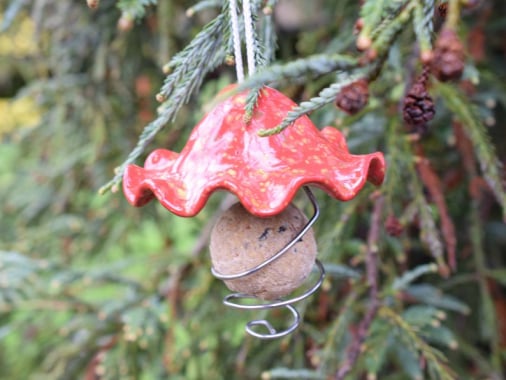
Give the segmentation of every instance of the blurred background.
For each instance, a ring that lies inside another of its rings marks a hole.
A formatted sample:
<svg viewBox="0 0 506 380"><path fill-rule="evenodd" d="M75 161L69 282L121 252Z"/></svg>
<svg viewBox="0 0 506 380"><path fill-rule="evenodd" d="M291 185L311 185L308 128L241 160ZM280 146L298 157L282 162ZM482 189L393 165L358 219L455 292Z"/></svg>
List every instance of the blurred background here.
<svg viewBox="0 0 506 380"><path fill-rule="evenodd" d="M320 292L297 306L306 321L293 335L279 340L261 341L246 335L243 326L256 314L230 309L221 304L228 289L211 275L207 244L210 228L220 210L223 194L215 194L195 218L177 218L155 202L138 209L128 205L121 191L98 193L135 146L144 127L164 112L155 98L170 71L161 69L221 12L222 1L203 1L198 9L193 1L101 0L94 10L83 0L0 0L0 379L330 379L347 363L371 301L366 277L368 244L376 188L369 184L352 202L339 202L315 189L323 213L315 227L320 257L329 273ZM410 23L392 39L378 40L378 51L388 51L380 76L371 80L368 106L356 115L348 115L329 103L310 115L317 126L332 125L342 129L354 154L384 151L390 168L379 196L385 200L377 243L379 258L379 307L360 345L361 354L348 375L350 379L502 379L506 366L506 227L503 222L504 186L496 179L504 176L504 168L496 163L505 159L506 53L506 13L503 1L462 1L459 33L467 54L463 78L455 84L433 84L436 114L427 131L415 135L403 126L400 105L419 65L414 47L421 35ZM361 2L371 7L372 1L310 1L253 2L259 10L273 4L274 16L258 12L259 20L268 17L277 36L273 63L288 63L311 55L339 53L359 57L355 44ZM236 81L234 67L224 64L207 72L199 89L149 145L145 154L158 147L179 151L221 87ZM339 78L334 71L314 77L305 74L277 83L284 93L298 102L310 99ZM401 19L402 11L414 1L382 2L376 37ZM445 21L444 2L421 1L434 21L433 35ZM283 325L290 317L283 311L268 314L276 324ZM430 161L429 175L417 163ZM302 196L295 203L311 212Z"/></svg>

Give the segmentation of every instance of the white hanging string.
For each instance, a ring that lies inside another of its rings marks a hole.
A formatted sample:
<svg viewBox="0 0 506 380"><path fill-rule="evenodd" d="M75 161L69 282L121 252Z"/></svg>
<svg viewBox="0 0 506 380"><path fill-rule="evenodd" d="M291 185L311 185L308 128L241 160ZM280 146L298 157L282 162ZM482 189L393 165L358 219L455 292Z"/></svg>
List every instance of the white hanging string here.
<svg viewBox="0 0 506 380"><path fill-rule="evenodd" d="M243 0L243 13L245 28L245 33L246 47L248 67L248 71L249 77L255 73L255 57L254 55L255 45L253 29L253 20L251 12L251 5L250 0Z"/></svg>
<svg viewBox="0 0 506 380"><path fill-rule="evenodd" d="M237 80L240 84L244 79L244 74L242 57L241 48L241 41L240 32L237 13L237 5L236 0L229 0L229 7L232 26L232 30L234 50L234 56L236 70Z"/></svg>

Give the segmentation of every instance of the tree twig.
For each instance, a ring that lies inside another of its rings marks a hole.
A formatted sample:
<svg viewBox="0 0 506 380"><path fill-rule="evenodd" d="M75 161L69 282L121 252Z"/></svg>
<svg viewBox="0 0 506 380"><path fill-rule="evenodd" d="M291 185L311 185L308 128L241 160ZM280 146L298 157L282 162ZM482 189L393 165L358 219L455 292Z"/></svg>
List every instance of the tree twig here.
<svg viewBox="0 0 506 380"><path fill-rule="evenodd" d="M441 180L431 166L427 158L424 157L424 153L421 144L417 143L415 145L416 153L420 159L415 163L421 180L428 190L434 203L439 211L442 235L445 242L449 265L452 271L456 270L457 263L456 256L456 250L457 240L455 227L449 213L444 194L443 186ZM447 269L443 272L446 273Z"/></svg>
<svg viewBox="0 0 506 380"><path fill-rule="evenodd" d="M367 336L371 324L375 317L379 307L378 284L378 243L380 232L381 217L384 203L384 197L380 195L375 199L374 208L371 217L371 223L367 239L366 268L367 281L369 286L369 300L367 309L365 314L359 325L358 330L352 341L348 346L346 359L337 372L335 376L335 380L343 380L352 369L358 359L361 352L362 346Z"/></svg>

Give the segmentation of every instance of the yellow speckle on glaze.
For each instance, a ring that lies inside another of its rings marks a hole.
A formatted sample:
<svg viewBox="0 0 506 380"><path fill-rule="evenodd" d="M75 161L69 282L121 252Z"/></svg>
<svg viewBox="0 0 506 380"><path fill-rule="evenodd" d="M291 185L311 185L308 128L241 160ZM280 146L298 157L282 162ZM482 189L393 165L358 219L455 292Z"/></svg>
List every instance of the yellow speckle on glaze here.
<svg viewBox="0 0 506 380"><path fill-rule="evenodd" d="M179 187L176 191L178 197L184 199L186 196L186 191L184 189L180 188Z"/></svg>
<svg viewBox="0 0 506 380"><path fill-rule="evenodd" d="M251 198L251 202L254 207L258 209L259 209L263 208L261 207L261 203L255 198Z"/></svg>
<svg viewBox="0 0 506 380"><path fill-rule="evenodd" d="M244 105L246 102L246 95L241 94L239 95L238 95L234 98L233 103L235 105Z"/></svg>
<svg viewBox="0 0 506 380"><path fill-rule="evenodd" d="M225 123L228 124L233 124L235 123L237 119L236 116L232 115L233 114L229 114L226 116Z"/></svg>
<svg viewBox="0 0 506 380"><path fill-rule="evenodd" d="M256 172L257 175L263 179L266 179L268 176L267 172L265 170L261 169L257 169Z"/></svg>
<svg viewBox="0 0 506 380"><path fill-rule="evenodd" d="M237 171L233 169L229 169L228 168L227 173L230 175L234 177L237 175Z"/></svg>

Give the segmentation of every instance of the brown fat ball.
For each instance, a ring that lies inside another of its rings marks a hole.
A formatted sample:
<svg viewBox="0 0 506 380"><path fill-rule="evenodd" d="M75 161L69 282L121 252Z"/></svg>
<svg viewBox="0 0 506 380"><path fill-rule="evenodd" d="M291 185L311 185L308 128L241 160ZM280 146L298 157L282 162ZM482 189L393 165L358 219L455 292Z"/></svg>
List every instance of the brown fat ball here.
<svg viewBox="0 0 506 380"><path fill-rule="evenodd" d="M360 79L348 85L343 87L340 92L336 97L335 103L338 108L347 113L352 115L355 114L365 107L368 101L369 96L369 92L368 83L366 79Z"/></svg>
<svg viewBox="0 0 506 380"><path fill-rule="evenodd" d="M240 273L255 267L271 257L279 251L297 235L307 222L307 218L298 208L291 204L280 214L269 218L260 218L252 215L238 202L227 210L219 219L213 229L210 239L210 254L213 267L218 273L227 275ZM317 248L313 231L309 230L294 246L278 259L254 274L238 279L225 281L226 285L230 290L255 296L267 300L277 299L290 293L301 285L310 272L314 264L317 252Z"/></svg>
<svg viewBox="0 0 506 380"><path fill-rule="evenodd" d="M441 81L447 81L459 79L461 77L464 70L464 63L465 57L463 45L456 33L453 29L443 28L438 37L435 46L431 69L432 73Z"/></svg>
<svg viewBox="0 0 506 380"><path fill-rule="evenodd" d="M431 120L432 120L435 114L435 108L433 100L427 91L426 84L427 77L426 77L425 71L413 85L405 96L403 104L403 118L412 132L422 133L426 131L426 124Z"/></svg>

